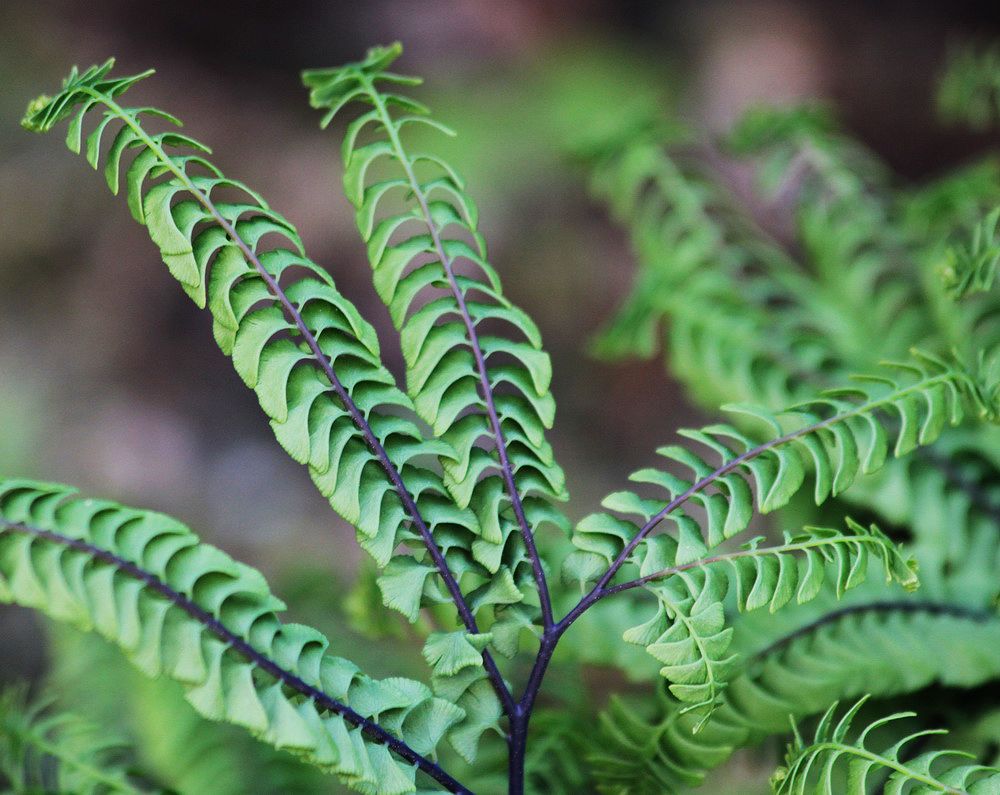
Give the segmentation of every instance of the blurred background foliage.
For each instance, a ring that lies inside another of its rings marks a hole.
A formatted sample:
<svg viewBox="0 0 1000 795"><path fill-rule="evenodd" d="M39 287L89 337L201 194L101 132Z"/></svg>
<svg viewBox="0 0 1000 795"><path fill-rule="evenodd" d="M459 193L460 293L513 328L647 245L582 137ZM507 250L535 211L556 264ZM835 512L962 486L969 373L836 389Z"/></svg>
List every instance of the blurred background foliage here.
<svg viewBox="0 0 1000 795"><path fill-rule="evenodd" d="M587 355L586 341L626 293L634 268L624 236L586 196L583 173L570 157L573 144L621 121L652 100L709 133L722 132L748 105L820 98L830 101L843 125L907 180L920 181L976 157L992 142L988 134L941 126L934 120L933 85L950 46L1000 35L1000 4L963 2L930 4L759 0L736 2L627 0L370 0L366 2L94 2L5 0L0 12L0 472L72 482L83 490L172 513L235 556L260 566L292 607L291 617L313 623L353 647L352 656L375 675L418 673L396 659L390 663L345 628L363 604L344 597L361 561L349 528L334 517L303 469L282 454L250 394L211 341L206 318L169 280L143 234L100 189L67 190L88 168L82 163L16 125L29 98L55 86L72 62L85 66L116 55L122 74L156 66L160 76L142 85L142 99L184 117L192 135L212 145L222 170L253 185L298 226L309 249L380 330L391 369L402 371L400 356L339 186L339 154L330 137L321 135L298 78L299 69L353 61L370 45L400 39L405 45L404 71L427 76L419 95L458 133L446 155L467 177L508 295L536 318L554 360L558 419L552 440L569 477L572 518L581 517L679 427L699 420L658 361L607 365ZM0 680L37 676L47 669L45 635L26 611L0 607ZM151 739L152 769L178 753L170 734L144 724L141 708L127 720L133 734ZM92 648L81 660L125 670ZM56 678L81 684L84 674L60 669ZM597 671L585 684L600 692L608 684ZM732 779L720 778L715 791L735 791ZM207 746L190 757L212 759ZM68 633L58 644L81 643Z"/></svg>

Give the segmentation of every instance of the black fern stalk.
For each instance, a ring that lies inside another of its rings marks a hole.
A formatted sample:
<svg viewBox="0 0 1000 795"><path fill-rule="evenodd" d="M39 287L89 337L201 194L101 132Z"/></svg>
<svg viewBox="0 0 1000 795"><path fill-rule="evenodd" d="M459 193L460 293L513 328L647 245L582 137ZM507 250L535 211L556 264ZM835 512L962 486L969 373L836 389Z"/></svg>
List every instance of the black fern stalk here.
<svg viewBox="0 0 1000 795"><path fill-rule="evenodd" d="M937 792L995 792L1000 771L957 761L932 732L908 755L907 741L872 744L870 734L907 716L894 714L858 734L851 729L866 696L899 696L936 683L972 689L1000 675L998 511L998 390L992 353L999 340L993 284L1000 182L958 202L954 185L933 185L897 198L878 164L816 109L751 112L718 149L675 151L677 126L652 118L586 148L594 189L629 230L639 263L636 289L595 348L609 357L666 347L676 373L723 421L679 432L685 443L656 449L658 458L574 526L562 511L567 482L546 437L555 419L551 364L534 321L505 296L463 179L441 156L414 144L414 126L454 135L404 92L421 81L389 70L402 53L399 44L371 49L359 63L303 73L311 104L342 126L343 186L366 248L375 287L398 332L406 367L403 385L384 367L375 330L305 251L295 227L251 188L220 173L205 145L177 131L179 120L158 109L124 104L123 96L148 75L112 77L113 61L70 74L57 94L30 103L23 125L43 133L68 120L67 144L119 191L185 292L211 316L215 340L259 401L277 440L356 533L372 562L345 603L373 635L394 629L383 608L399 612L423 644L428 680L368 677L313 628L281 621L283 607L259 572L235 561L168 516L77 496L68 486L0 478L0 600L31 607L110 640L139 671L178 687L197 714L190 731L212 736L227 722L281 751L286 769L321 771L368 795L427 791L660 793L694 785L738 748L786 731L789 722L823 714L810 743L798 729L772 782L776 793L866 792L866 781ZM0 700L0 780L19 786L36 774L38 753L61 762L66 791L148 791L147 779L127 773L90 735L78 749L44 708L13 691ZM589 664L617 670L648 690L641 709L615 696L594 726L587 704L559 687ZM734 202L715 167L723 157L745 157L762 176L759 196ZM771 237L748 218L747 206L777 196L793 210L796 240ZM944 82L951 95L967 88L988 105L990 58ZM797 529L781 531L757 518L785 510L794 500ZM293 789L276 765L260 775L261 792ZM623 644L641 647L657 664L646 671ZM890 539L869 517L892 523L903 539ZM918 566L930 593L916 597ZM857 702L838 720L836 701Z"/></svg>

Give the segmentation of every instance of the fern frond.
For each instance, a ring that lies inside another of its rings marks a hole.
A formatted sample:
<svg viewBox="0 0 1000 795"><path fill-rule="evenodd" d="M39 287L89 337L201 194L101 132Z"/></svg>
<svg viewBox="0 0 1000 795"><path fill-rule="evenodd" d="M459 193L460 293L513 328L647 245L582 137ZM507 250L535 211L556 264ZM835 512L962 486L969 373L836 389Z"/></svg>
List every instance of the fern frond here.
<svg viewBox="0 0 1000 795"><path fill-rule="evenodd" d="M822 717L808 745L796 730L794 741L788 748L785 765L777 770L772 780L773 791L778 794L801 795L812 793L842 792L846 795L867 795L873 782L883 776L887 776L882 787L887 792L988 794L1000 791L1000 770L975 764L970 754L949 750L931 750L909 759L905 758L909 746L924 738L947 733L943 730L924 729L913 732L881 750L869 749L870 736L917 714L912 712L895 713L870 723L860 733L852 731L852 723L867 699L863 697L835 722L837 703L833 704Z"/></svg>
<svg viewBox="0 0 1000 795"><path fill-rule="evenodd" d="M981 417L994 418L997 414L985 387L960 364L917 352L911 362L890 364L900 375L896 380L886 375L858 377L853 387L825 392L823 397L776 414L751 406L729 406L730 413L747 415L766 423L772 435L763 445L727 424L680 432L720 457L718 465L681 446L660 447L658 454L691 470L693 477L689 480L655 468L643 469L630 476L633 481L654 486L667 493L667 503L626 490L609 495L602 504L609 511L642 517L641 526L608 513L592 514L577 524L573 539L578 549L612 567L611 576L627 561L641 567L645 554L629 559L650 533L666 520L677 526L679 543L687 549L708 550L746 529L755 506L751 484L756 490L757 511L767 513L783 506L804 484L810 464L814 470L814 498L818 504L846 490L859 474L870 474L884 465L890 449L891 418L899 423L891 451L897 458L934 441L946 426L957 424L964 417L963 400ZM706 512L704 531L681 509L691 499L701 504ZM594 569L578 556L570 564L584 574ZM719 490L713 495L703 493L712 485Z"/></svg>
<svg viewBox="0 0 1000 795"><path fill-rule="evenodd" d="M938 84L937 97L938 112L944 121L953 124L963 124L977 131L986 130L1000 122L1000 46L993 45L981 48L966 46L954 49L950 54Z"/></svg>
<svg viewBox="0 0 1000 795"><path fill-rule="evenodd" d="M692 732L701 718L688 712L663 688L653 715L646 715L627 700L617 697L601 717L601 734L593 768L604 792L658 792L699 784L707 772L723 764L737 748L756 744L766 737L787 732L789 714L799 719L823 712L832 701L872 693L880 698L913 692L934 683L965 689L1000 677L1000 659L993 651L1000 643L1000 619L994 610L958 602L920 597L886 599L885 586L862 586L844 605L835 601L832 589L813 602L772 615L746 614L734 623L733 648L739 651L738 667L717 708L698 733Z"/></svg>
<svg viewBox="0 0 1000 795"><path fill-rule="evenodd" d="M406 679L372 680L348 661L325 653L329 642L312 628L280 622L277 612L285 606L269 592L261 573L234 561L218 549L202 543L188 528L162 515L125 508L111 502L76 498L70 488L19 480L0 481L0 600L39 609L57 619L92 629L120 647L133 664L149 676L164 676L182 683L187 700L206 718L238 724L274 746L291 750L363 791L386 793L413 792L418 768L452 791L465 790L427 758L450 727L462 719L461 709L432 695L425 685Z"/></svg>
<svg viewBox="0 0 1000 795"><path fill-rule="evenodd" d="M827 203L849 196L871 195L872 187L886 183L888 171L869 151L842 133L832 113L824 106L808 104L788 107L763 106L752 108L741 117L726 138L728 149L743 157L754 155L760 159L757 170L762 187L770 195L793 200L797 210L801 210L803 203L797 199L804 192Z"/></svg>
<svg viewBox="0 0 1000 795"><path fill-rule="evenodd" d="M199 715L185 699L183 685L165 678L150 679L132 666L114 645L94 633L83 632L65 623L48 622L47 636L52 662L45 683L105 730L128 737L136 749L141 766L172 791L184 795L210 790L215 795L245 795L249 792L292 792L304 795L327 795L334 784L329 774L289 752L262 743L237 726L211 721Z"/></svg>
<svg viewBox="0 0 1000 795"><path fill-rule="evenodd" d="M25 120L27 127L43 132L70 115L68 147L79 152L84 121L91 115L100 119L87 138L87 159L95 168L99 165L102 139L115 124L119 128L105 157L105 176L113 192L118 190L120 170L125 169L128 200L135 218L147 228L171 272L197 304L211 310L217 340L249 387L254 389L280 443L295 460L308 466L314 482L335 510L358 529L358 541L386 571L380 581L384 603L413 619L421 607L453 601L466 632L479 634L476 612L487 607L514 614L526 596L516 560L502 561L499 554L487 561L478 551L498 540L496 516L456 505L440 475L425 464L429 455L454 456L452 447L438 439L425 439L414 415L412 401L398 387L381 360L375 331L337 290L328 274L305 257L296 229L245 185L225 177L205 157L207 147L175 132L149 134L142 125L143 117L174 118L150 108L122 108L115 99L142 77L110 78L111 61L82 75L73 72L58 96L34 105ZM511 698L489 651L484 650L480 675L507 706ZM477 588L466 602L461 583ZM126 167L122 158L130 149L137 153Z"/></svg>
<svg viewBox="0 0 1000 795"><path fill-rule="evenodd" d="M648 653L664 665L660 673L671 683L670 690L685 706L683 711L700 715L699 730L718 704L737 660L730 650L732 630L727 625L724 608L728 592L740 612L767 607L772 614L793 600L802 605L819 595L829 571L837 597L864 581L871 557L880 562L887 582L897 581L910 590L917 585L913 564L874 526L868 529L848 519L847 531L809 527L799 534L786 533L783 544L762 548L763 538L754 539L739 550L678 564L678 543L668 536L658 536L649 543L643 567L658 569L612 591L643 585L655 596L659 606L653 618L625 632L625 640L645 647ZM669 567L662 566L665 561L674 561Z"/></svg>
<svg viewBox="0 0 1000 795"><path fill-rule="evenodd" d="M132 772L124 743L109 737L108 733L72 714L54 711L48 702L29 699L26 687L9 686L0 693L0 784L6 783L14 792L67 793L90 795L163 791L142 783Z"/></svg>
<svg viewBox="0 0 1000 795"><path fill-rule="evenodd" d="M922 588L933 588L935 593L955 592L984 593L982 604L989 604L1000 592L1000 582L995 575L1000 569L1000 550L996 543L997 528L1000 524L1000 487L996 476L1000 463L1000 428L968 426L945 432L932 448L923 449L913 456L888 462L887 466L873 477L860 481L844 495L846 500L873 509L892 526L909 528L911 537L907 546L919 563ZM961 578L954 578L954 572L962 572Z"/></svg>
<svg viewBox="0 0 1000 795"><path fill-rule="evenodd" d="M408 128L417 124L454 134L431 118L424 105L380 86L414 85L420 81L386 71L402 51L399 44L372 49L363 61L334 69L307 71L303 76L313 107L327 110L324 127L345 107L358 104L369 108L349 124L343 144L345 192L355 208L357 224L368 250L376 287L400 332L407 373L407 389L419 414L454 451L454 458L442 457L446 484L460 506L472 505L484 532L471 549L477 560L494 572L502 562L509 566L519 587L525 577L534 576L544 625L553 623L544 573L534 547L533 528L544 520L567 525L550 501L566 499L565 478L544 435L553 422L555 405L550 391L551 365L535 323L503 295L499 278L487 259L476 208L457 172L435 154L412 150L403 142ZM508 542L512 531L521 533L524 547Z"/></svg>
<svg viewBox="0 0 1000 795"><path fill-rule="evenodd" d="M636 349L651 354L660 322L670 321L668 363L707 407L738 397L772 406L787 404L811 392L807 382L837 382L853 370L870 368L879 358L897 357L926 336L929 323L912 279L878 249L886 235L885 202L869 194L870 156L802 111L759 111L745 119L729 146L745 155L754 152L766 193L765 207L794 205L804 246L795 255L808 254L810 269L796 259L723 191L711 169L685 151L664 150L665 140L639 138L612 149L593 165L591 188L627 227L639 262L639 274L628 300L598 340L598 351L615 357ZM777 350L769 339L791 340L793 344Z"/></svg>
<svg viewBox="0 0 1000 795"><path fill-rule="evenodd" d="M820 400L794 407L783 417L743 406L736 409L768 422L774 436L761 446L727 424L681 433L722 457L717 465L680 446L661 448L659 454L693 471L690 480L662 470L646 469L633 474L631 479L663 489L668 497L667 505L629 490L612 494L602 504L609 512L589 515L578 524L573 539L578 550L565 561L564 574L570 581L598 580L583 603L592 602L608 594L658 579L660 571L679 575L652 589L660 604L653 620L627 631L626 638L643 645L666 665L661 672L674 683L671 691L706 718L716 705L732 664L723 607L728 581L715 575L710 564L726 556L712 556L709 551L746 529L754 511L753 489L757 494L757 509L765 513L784 506L804 484L810 464L814 472L814 497L817 505L848 488L857 476L879 470L889 453L888 415L896 415L900 424L892 450L897 457L935 440L946 425L961 421L963 396L980 416L996 414L980 384L961 366L921 354L912 365L896 365L904 374L904 384L882 376L864 379L853 389L833 391ZM765 565L768 555L753 545L739 554L736 569L740 605L779 607L790 599L798 577L791 563L782 566L780 553ZM882 556L889 572L904 582L912 578L912 572L887 550ZM630 564L639 569L639 579L617 586L609 584L621 567ZM853 525L850 529L871 544L885 546L885 536ZM704 527L691 517L684 506L692 498L705 509ZM664 520L675 525L677 537L649 537ZM852 581L844 566L850 555L840 558L839 592ZM817 593L813 585L803 585L798 599ZM641 526L618 515L639 515ZM687 574L688 564L695 562L700 568ZM843 549L859 552L857 544ZM822 567L811 568L822 578Z"/></svg>
<svg viewBox="0 0 1000 795"><path fill-rule="evenodd" d="M950 295L957 299L974 292L983 292L991 289L1000 263L1000 207L996 207L972 229L971 238L967 243L956 245L948 249L946 264L942 266L941 276Z"/></svg>

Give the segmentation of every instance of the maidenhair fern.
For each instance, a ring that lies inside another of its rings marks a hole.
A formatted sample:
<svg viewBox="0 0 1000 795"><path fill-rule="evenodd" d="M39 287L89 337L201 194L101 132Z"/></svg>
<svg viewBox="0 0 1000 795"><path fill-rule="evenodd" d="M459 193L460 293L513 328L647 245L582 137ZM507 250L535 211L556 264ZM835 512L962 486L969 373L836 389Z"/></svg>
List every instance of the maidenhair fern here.
<svg viewBox="0 0 1000 795"><path fill-rule="evenodd" d="M863 698L835 722L836 705L832 706L821 719L811 742L807 744L798 733L788 751L785 767L778 770L773 778L774 792L798 795L814 792L842 792L846 795L865 795L880 778L884 793L967 793L971 795L994 793L1000 789L1000 770L976 764L967 754L948 750L916 751L910 750L930 738L948 732L934 729L923 729L911 732L885 748L872 749L870 736L916 715L911 712L897 713L874 721L852 738L852 724L864 704Z"/></svg>
<svg viewBox="0 0 1000 795"><path fill-rule="evenodd" d="M159 788L149 785L133 773L124 743L104 735L98 728L74 715L51 710L45 701L30 699L25 687L11 686L0 693L0 777L6 779L13 792L68 792L92 795L111 793L140 793L163 792Z"/></svg>
<svg viewBox="0 0 1000 795"><path fill-rule="evenodd" d="M123 99L148 74L113 77L113 61L70 74L57 94L31 102L23 126L42 133L68 121L67 146L98 170L150 236L170 274L211 318L216 342L257 397L280 445L301 464L371 558L341 609L373 636L419 637L425 681L399 676L376 680L333 651L339 645L317 629L286 622L265 578L161 514L79 497L68 487L17 479L0 479L0 597L101 636L157 685L131 695L168 720L180 692L194 709L166 730L129 721L94 692L79 699L121 726L168 786L193 791L246 787L310 791L325 773L362 792L664 792L695 784L733 753L847 698L901 696L929 686L976 687L1000 676L1000 618L997 613L1000 442L988 425L1000 418L994 347L1000 342L995 277L996 169L930 186L897 197L886 169L817 108L752 111L721 144L757 171L760 200L791 208L790 226L779 227L733 198L711 160L692 154L693 135L654 116L586 149L595 189L629 230L640 265L636 287L595 347L604 356L654 353L665 323L671 365L699 400L728 417L682 436L574 527L558 505L569 493L547 436L555 418L551 365L535 323L504 294L464 180L440 153L413 144L419 126L454 135L405 93L421 81L390 70L402 50L397 43L342 67L304 72L311 104L342 131L343 185L406 362L403 387L385 366L376 332L306 251L294 225L247 185L225 176L173 115ZM798 735L776 784L783 793L883 781L987 792L995 778L935 750L913 760L848 736L858 706L834 728L828 711L809 747ZM41 754L61 758L57 773L93 781L52 786L93 792L133 786L100 745L77 752L18 697L5 700L3 772L12 787L49 786ZM273 747L254 782L164 761L187 746L222 760L237 728ZM624 674L645 696L616 695L598 719L581 687L591 666ZM61 643L55 680L84 687L95 673L85 646ZM536 705L549 670L560 683ZM757 518L777 512L780 534Z"/></svg>

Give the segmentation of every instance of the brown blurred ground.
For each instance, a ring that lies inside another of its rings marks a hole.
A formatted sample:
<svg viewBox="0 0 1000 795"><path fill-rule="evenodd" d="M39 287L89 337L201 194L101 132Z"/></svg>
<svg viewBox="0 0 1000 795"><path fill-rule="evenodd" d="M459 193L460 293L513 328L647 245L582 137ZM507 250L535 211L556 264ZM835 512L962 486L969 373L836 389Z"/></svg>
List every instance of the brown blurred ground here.
<svg viewBox="0 0 1000 795"><path fill-rule="evenodd" d="M32 137L16 125L28 99L56 85L73 62L85 66L116 54L122 73L155 66L159 74L135 93L185 119L190 134L211 144L223 169L255 187L299 227L314 259L328 266L342 288L378 326L393 368L399 372L398 352L339 186L339 146L333 135L320 132L297 79L300 68L352 61L370 45L401 39L407 47L403 69L429 78L422 95L461 136L441 150L463 170L480 205L493 257L511 297L537 319L553 356L559 413L554 438L573 492L572 516L581 516L693 414L657 362L610 366L587 359L583 344L627 288L633 266L623 237L586 198L581 176L565 159L567 138L612 116L635 97L662 97L711 130L721 130L750 101L826 96L838 104L844 122L908 178L920 178L968 157L985 141L937 129L931 116L931 86L949 40L995 37L1000 28L998 3L652 2L604 0L458 0L266 3L7 2L0 8L0 471L75 483L89 492L171 512L231 552L274 571L308 550L349 577L357 558L348 528L335 519L302 470L281 453L253 399L211 340L209 322L170 280L143 232L86 166L52 137ZM0 609L0 679L39 669L38 641L26 613Z"/></svg>

